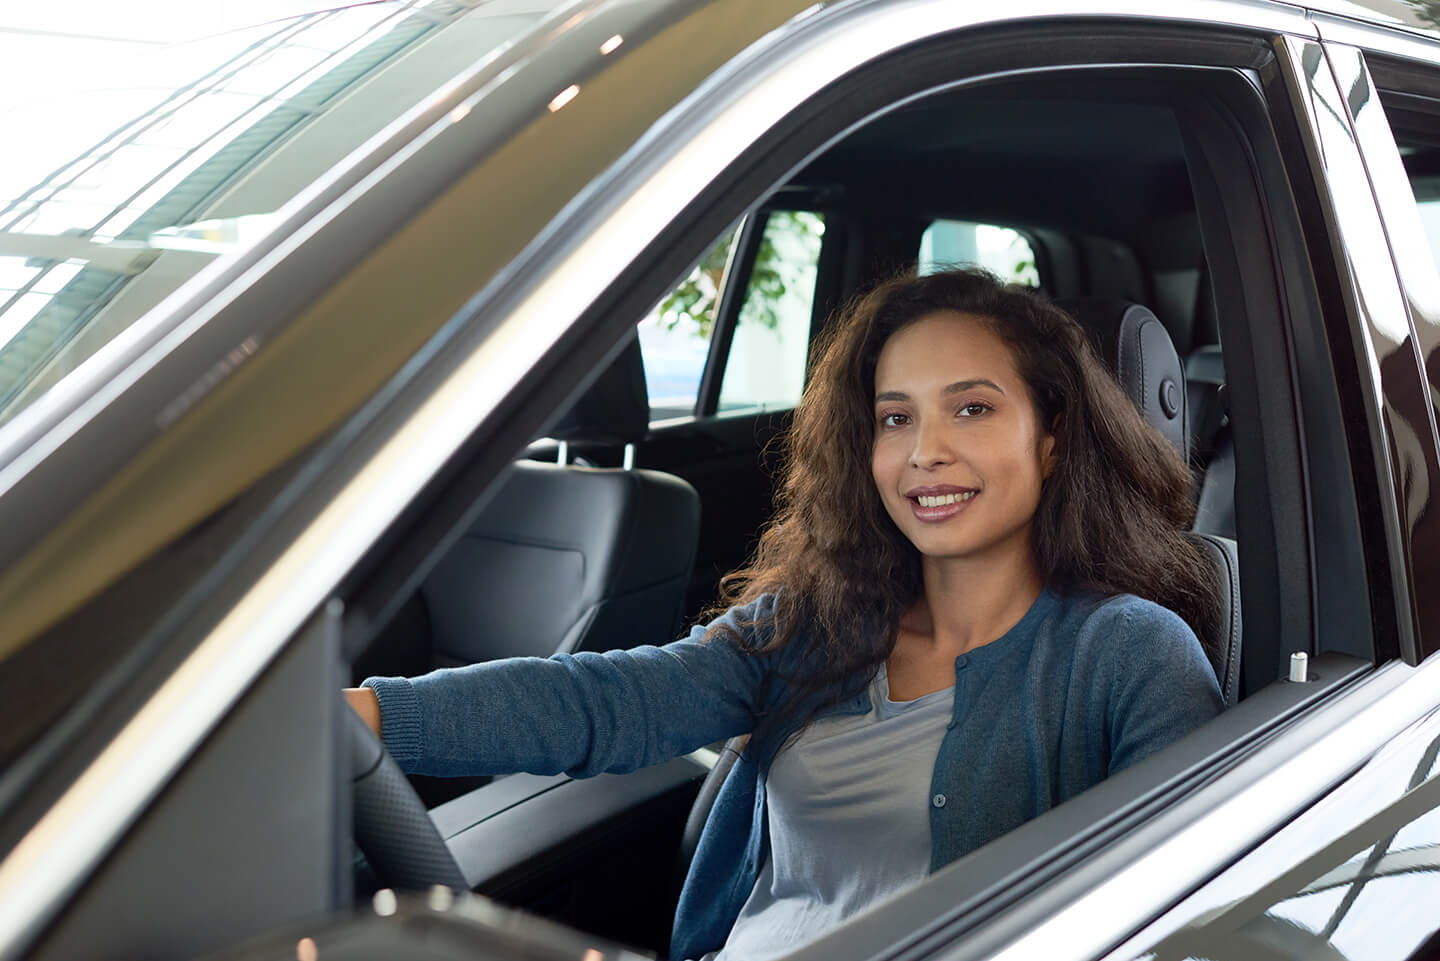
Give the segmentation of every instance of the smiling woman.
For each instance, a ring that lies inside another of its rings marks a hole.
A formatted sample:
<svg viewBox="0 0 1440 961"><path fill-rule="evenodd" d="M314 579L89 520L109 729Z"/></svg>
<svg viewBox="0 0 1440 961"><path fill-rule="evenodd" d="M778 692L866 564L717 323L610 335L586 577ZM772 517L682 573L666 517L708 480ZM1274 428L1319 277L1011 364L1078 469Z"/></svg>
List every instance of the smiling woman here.
<svg viewBox="0 0 1440 961"><path fill-rule="evenodd" d="M782 640L801 623L835 624L819 685L831 684L878 664L891 653L883 635L867 650L846 626L874 617L882 624L903 624L923 599L936 593L989 597L1006 608L965 627L959 646L969 649L1015 621L1044 585L1103 594L1131 593L1177 612L1209 647L1217 627L1214 578L1204 554L1183 534L1193 514L1190 474L1172 445L1147 424L1094 355L1080 326L1041 296L978 271L956 271L886 282L860 300L822 346L809 390L797 411L777 522L765 533L754 563L727 579L729 602L743 603L784 587L778 613ZM918 498L953 494L957 505L927 506Z"/></svg>
<svg viewBox="0 0 1440 961"><path fill-rule="evenodd" d="M926 557L964 562L966 582L979 587L979 577L1000 577L1011 583L1039 582L1031 549L1031 522L1039 503L1041 486L1053 466L1054 438L1039 414L1009 352L983 319L953 312L933 312L891 336L876 362L875 387L878 427L871 470L882 501L892 521ZM967 511L971 515L965 525L947 523Z"/></svg>
<svg viewBox="0 0 1440 961"><path fill-rule="evenodd" d="M724 580L727 611L667 646L483 663L409 678L370 678L347 697L405 769L428 775L630 772L737 734L753 734L751 745L715 800L676 911L671 957L730 959L776 957L1176 740L1219 713L1222 693L1192 626L1209 631L1217 604L1210 566L1180 533L1189 516L1190 476L1176 453L1109 379L1077 323L1035 294L976 270L892 279L852 305L823 347L796 414L775 522L764 532L754 562ZM1095 560L1075 532L1133 556ZM1105 507L1086 502L1098 485L1115 488ZM1147 537L1159 537L1169 557L1141 547Z"/></svg>

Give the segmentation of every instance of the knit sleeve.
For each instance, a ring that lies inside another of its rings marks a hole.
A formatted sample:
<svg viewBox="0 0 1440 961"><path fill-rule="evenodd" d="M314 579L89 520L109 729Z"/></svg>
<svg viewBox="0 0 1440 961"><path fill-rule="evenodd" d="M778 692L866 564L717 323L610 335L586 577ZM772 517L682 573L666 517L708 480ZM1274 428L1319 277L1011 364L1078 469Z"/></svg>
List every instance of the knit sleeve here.
<svg viewBox="0 0 1440 961"><path fill-rule="evenodd" d="M383 742L406 772L442 776L566 772L576 776L624 772L657 763L751 729L771 659L754 652L761 642L756 623L765 623L766 599L724 615L737 631L708 634L708 626L696 627L689 636L662 647L649 646L598 653L558 654L548 658L513 658L436 671L417 678L369 678L365 682L380 702Z"/></svg>
<svg viewBox="0 0 1440 961"><path fill-rule="evenodd" d="M1224 703L1214 671L1194 633L1180 617L1164 607L1129 596L1122 603L1106 605L1114 619L1107 668L1110 695L1106 706L1110 748L1109 773L1114 774L1183 737L1220 713Z"/></svg>

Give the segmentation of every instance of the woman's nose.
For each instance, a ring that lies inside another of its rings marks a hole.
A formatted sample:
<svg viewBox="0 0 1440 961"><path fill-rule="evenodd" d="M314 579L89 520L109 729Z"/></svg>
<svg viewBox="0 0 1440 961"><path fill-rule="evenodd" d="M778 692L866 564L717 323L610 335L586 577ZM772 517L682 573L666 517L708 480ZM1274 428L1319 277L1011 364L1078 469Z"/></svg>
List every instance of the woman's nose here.
<svg viewBox="0 0 1440 961"><path fill-rule="evenodd" d="M922 421L914 432L915 441L910 458L911 466L920 469L930 469L947 464L953 459L953 452L943 431L932 427L927 427Z"/></svg>

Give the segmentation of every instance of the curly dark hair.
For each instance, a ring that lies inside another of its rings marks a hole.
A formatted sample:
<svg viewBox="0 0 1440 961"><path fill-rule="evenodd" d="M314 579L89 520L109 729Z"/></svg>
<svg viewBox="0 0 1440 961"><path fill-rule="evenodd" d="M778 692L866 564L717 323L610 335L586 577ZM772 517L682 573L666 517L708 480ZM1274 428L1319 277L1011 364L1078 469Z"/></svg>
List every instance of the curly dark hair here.
<svg viewBox="0 0 1440 961"><path fill-rule="evenodd" d="M850 303L817 342L811 374L785 443L776 511L748 565L722 578L719 611L773 593L775 601L766 652L801 640L806 646L804 676L793 679L803 692L839 687L841 698L872 678L894 648L900 616L923 594L920 554L889 517L871 475L875 371L882 346L900 329L936 311L957 312L980 318L1012 350L1018 372L1028 386L1043 425L1053 425L1055 467L1044 482L1031 531L1040 576L1053 589L1133 594L1168 607L1189 624L1210 652L1219 631L1218 583L1203 550L1184 534L1193 519L1192 476L1180 453L1135 408L1097 356L1080 324L1037 292L1004 283L984 270L968 269L890 279Z"/></svg>

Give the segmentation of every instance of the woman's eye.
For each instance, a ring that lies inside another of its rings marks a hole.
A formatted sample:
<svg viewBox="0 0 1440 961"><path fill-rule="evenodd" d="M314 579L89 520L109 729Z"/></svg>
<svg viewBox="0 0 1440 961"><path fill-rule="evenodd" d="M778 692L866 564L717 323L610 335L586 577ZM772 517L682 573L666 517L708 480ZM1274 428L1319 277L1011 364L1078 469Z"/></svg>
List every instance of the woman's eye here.
<svg viewBox="0 0 1440 961"><path fill-rule="evenodd" d="M907 415L899 413L889 413L881 415L880 422L883 427L890 428L904 426L908 421Z"/></svg>
<svg viewBox="0 0 1440 961"><path fill-rule="evenodd" d="M992 409L989 405L979 402L972 402L962 406L959 410L959 414L963 416L971 417L983 415Z"/></svg>

